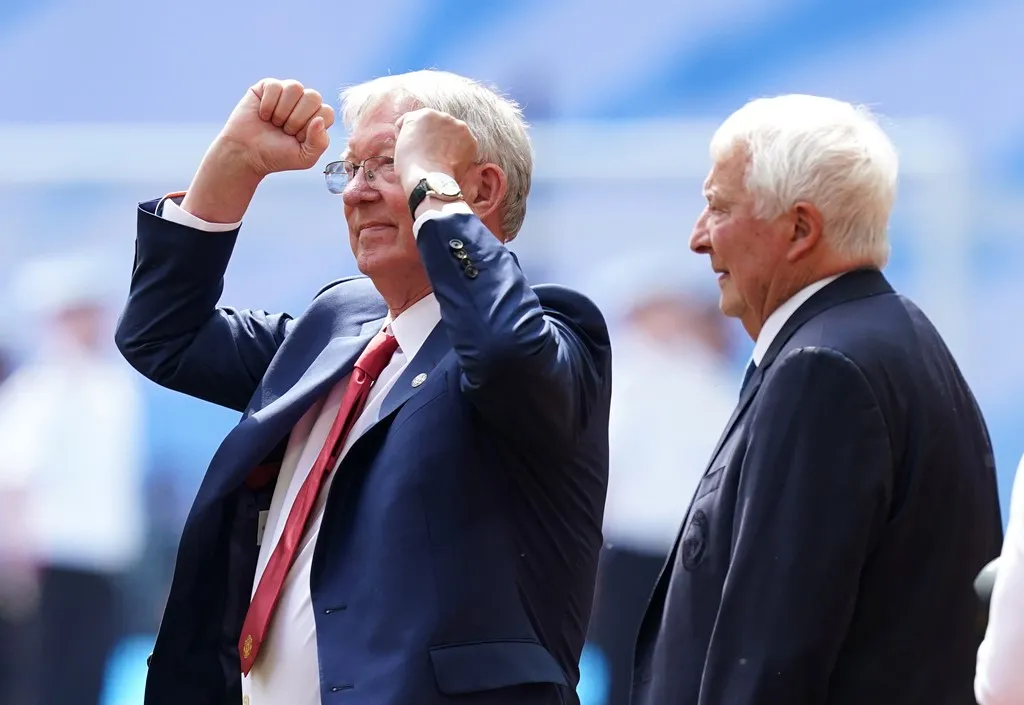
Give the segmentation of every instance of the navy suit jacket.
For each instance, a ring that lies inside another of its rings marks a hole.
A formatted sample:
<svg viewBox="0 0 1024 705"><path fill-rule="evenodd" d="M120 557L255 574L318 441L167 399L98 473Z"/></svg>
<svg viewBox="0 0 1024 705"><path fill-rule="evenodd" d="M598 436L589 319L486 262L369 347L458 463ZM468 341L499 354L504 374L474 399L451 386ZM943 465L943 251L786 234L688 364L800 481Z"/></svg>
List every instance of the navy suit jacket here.
<svg viewBox="0 0 1024 705"><path fill-rule="evenodd" d="M785 324L746 387L697 488L677 543L657 584L639 633L634 680L635 705L973 705L972 681L981 632L972 584L979 570L1000 552L1002 532L993 457L986 426L974 397L940 335L916 306L894 292L880 272L867 270L845 274L811 297Z"/></svg>
<svg viewBox="0 0 1024 705"><path fill-rule="evenodd" d="M349 450L329 491L311 570L310 587L319 647L321 701L326 705L430 705L455 702L475 705L577 703L578 662L590 613L607 482L610 351L605 322L596 307L582 295L556 286L529 287L513 256L473 215L449 215L423 224L417 244L440 307L442 319L384 399L379 420ZM222 283L237 233L203 233L159 218L152 201L141 206L131 291L116 332L117 347L137 370L162 386L240 411L241 418L214 455L183 529L170 593L150 664L145 705L236 705L241 699L237 643L254 580L258 512L268 508L274 484L254 489L246 481L257 467L279 465L289 433L300 416L350 371L357 356L379 329L388 310L369 279L356 277L327 286L300 317L218 307ZM423 373L427 382L413 387L412 379Z"/></svg>

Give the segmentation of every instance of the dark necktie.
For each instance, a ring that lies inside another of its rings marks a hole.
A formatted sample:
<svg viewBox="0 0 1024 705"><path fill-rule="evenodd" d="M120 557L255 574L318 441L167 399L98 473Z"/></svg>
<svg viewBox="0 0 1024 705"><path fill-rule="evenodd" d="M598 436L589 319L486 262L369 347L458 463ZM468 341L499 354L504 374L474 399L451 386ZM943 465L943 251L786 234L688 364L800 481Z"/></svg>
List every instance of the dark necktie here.
<svg viewBox="0 0 1024 705"><path fill-rule="evenodd" d="M756 365L752 359L748 364L745 371L740 390L739 396L742 397L750 383L757 368Z"/></svg>

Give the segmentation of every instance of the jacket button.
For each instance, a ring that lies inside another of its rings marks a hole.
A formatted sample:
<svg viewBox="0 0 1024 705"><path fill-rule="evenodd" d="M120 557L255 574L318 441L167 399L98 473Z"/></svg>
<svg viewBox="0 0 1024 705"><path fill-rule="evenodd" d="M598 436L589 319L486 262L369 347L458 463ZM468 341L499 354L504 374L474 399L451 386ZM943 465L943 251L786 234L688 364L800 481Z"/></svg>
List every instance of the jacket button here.
<svg viewBox="0 0 1024 705"><path fill-rule="evenodd" d="M465 268L464 272L467 277L471 279L475 279L478 275L478 270L471 265Z"/></svg>
<svg viewBox="0 0 1024 705"><path fill-rule="evenodd" d="M459 260L464 261L468 259L468 253L463 249L459 249L454 252L454 256Z"/></svg>
<svg viewBox="0 0 1024 705"><path fill-rule="evenodd" d="M464 244L461 240L457 239L453 239L448 242L450 248L453 250L460 250L464 248Z"/></svg>

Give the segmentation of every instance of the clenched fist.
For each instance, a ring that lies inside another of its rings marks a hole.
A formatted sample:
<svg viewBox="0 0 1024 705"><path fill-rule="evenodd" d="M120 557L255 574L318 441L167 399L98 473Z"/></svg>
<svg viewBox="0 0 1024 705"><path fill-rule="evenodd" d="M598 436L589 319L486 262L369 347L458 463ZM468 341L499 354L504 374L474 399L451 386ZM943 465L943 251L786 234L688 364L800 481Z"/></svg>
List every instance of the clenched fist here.
<svg viewBox="0 0 1024 705"><path fill-rule="evenodd" d="M320 94L293 80L263 79L249 89L233 111L218 138L241 150L255 173L262 175L283 171L311 168L330 145L326 130L334 123L334 111L329 105L325 105Z"/></svg>
<svg viewBox="0 0 1024 705"><path fill-rule="evenodd" d="M394 155L396 172L408 195L422 177L431 172L443 172L460 181L470 167L477 159L478 143L467 124L447 114L432 109L424 108L404 114L396 122L397 136Z"/></svg>
<svg viewBox="0 0 1024 705"><path fill-rule="evenodd" d="M205 155L181 203L184 210L210 223L233 223L241 220L260 182L270 173L311 168L330 145L327 130L335 120L333 108L323 103L319 93L293 80L263 79L248 89L231 114L227 122Z"/></svg>

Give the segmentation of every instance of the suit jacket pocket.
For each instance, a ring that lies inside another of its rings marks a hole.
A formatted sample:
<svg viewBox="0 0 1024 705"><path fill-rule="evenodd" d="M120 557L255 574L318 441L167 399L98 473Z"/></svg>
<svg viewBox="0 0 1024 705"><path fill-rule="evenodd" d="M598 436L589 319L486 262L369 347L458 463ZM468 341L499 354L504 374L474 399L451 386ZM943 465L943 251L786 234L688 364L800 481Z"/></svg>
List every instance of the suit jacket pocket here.
<svg viewBox="0 0 1024 705"><path fill-rule="evenodd" d="M542 644L531 641L491 641L440 646L430 648L430 657L439 690L446 695L466 694L532 683L549 683L567 686L567 680L559 665Z"/></svg>

